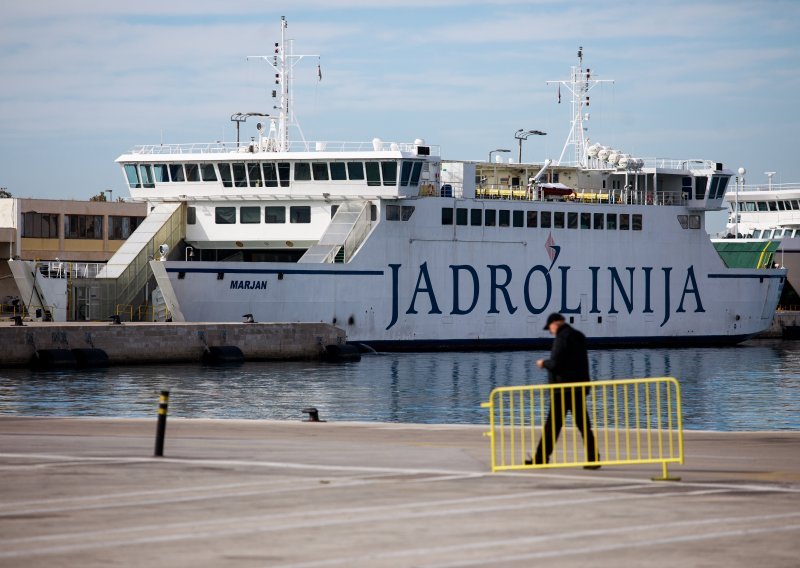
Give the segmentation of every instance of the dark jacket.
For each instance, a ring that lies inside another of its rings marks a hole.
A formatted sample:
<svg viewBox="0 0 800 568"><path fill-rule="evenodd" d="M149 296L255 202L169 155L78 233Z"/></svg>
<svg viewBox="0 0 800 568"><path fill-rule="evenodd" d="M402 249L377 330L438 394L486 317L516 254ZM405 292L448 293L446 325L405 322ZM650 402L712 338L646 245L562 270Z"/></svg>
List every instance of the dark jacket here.
<svg viewBox="0 0 800 568"><path fill-rule="evenodd" d="M565 323L559 329L555 337L551 352L550 358L545 360L543 366L550 371L550 382L562 383L569 382L584 382L590 380L586 338L584 334Z"/></svg>

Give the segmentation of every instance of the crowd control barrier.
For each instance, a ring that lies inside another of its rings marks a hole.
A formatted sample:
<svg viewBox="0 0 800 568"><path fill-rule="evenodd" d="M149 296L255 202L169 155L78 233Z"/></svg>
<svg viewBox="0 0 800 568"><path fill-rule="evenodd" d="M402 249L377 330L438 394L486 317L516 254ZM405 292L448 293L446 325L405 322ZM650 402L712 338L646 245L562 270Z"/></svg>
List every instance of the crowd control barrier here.
<svg viewBox="0 0 800 568"><path fill-rule="evenodd" d="M491 392L489 401L481 404L489 410L490 431L485 434L491 439L491 471L518 470L563 467L583 467L661 463L662 475L653 480L678 480L669 476L668 463L683 463L684 457L680 386L675 378L663 377L605 381L500 387ZM580 408L580 400L586 401L583 406L585 415L591 425L595 439L595 450L591 456L571 409ZM550 408L551 398L557 406L553 411L560 414L563 427L554 444L553 440L556 420L552 421L542 440L542 433ZM541 440L543 455L551 454L547 463L537 463L536 450Z"/></svg>

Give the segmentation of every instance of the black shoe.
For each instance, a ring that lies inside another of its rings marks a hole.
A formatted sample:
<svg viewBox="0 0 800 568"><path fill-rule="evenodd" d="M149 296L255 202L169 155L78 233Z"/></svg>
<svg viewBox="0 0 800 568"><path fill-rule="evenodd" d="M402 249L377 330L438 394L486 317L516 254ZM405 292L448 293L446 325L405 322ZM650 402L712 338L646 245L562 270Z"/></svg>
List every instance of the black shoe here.
<svg viewBox="0 0 800 568"><path fill-rule="evenodd" d="M599 465L587 465L583 467L583 469L588 470L597 470L601 468L601 465L597 464Z"/></svg>
<svg viewBox="0 0 800 568"><path fill-rule="evenodd" d="M526 466L527 465L533 465L534 461L530 455L529 453L524 462ZM535 462L536 465L543 465L543 464L537 456L537 458ZM545 464L549 462L549 458L548 460L544 462Z"/></svg>

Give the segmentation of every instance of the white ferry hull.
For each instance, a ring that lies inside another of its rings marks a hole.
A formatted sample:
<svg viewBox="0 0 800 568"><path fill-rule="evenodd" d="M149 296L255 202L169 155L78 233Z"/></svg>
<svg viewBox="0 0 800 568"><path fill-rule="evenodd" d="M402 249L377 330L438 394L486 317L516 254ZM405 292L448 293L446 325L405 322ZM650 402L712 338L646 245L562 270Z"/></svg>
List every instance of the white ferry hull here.
<svg viewBox="0 0 800 568"><path fill-rule="evenodd" d="M376 348L409 349L443 347L513 347L549 342L550 337L542 328L549 312L560 311L596 344L608 345L645 344L719 344L740 342L769 327L786 276L784 270L726 269L703 231L683 231L668 239L665 224L674 224L676 208L643 208L646 229L637 232L511 228L435 227L429 222L449 199L415 200L425 239L407 224L380 222L352 260L345 264L206 262L154 262L150 264L176 321L241 321L243 314L252 314L256 321L332 323L346 330L348 341L368 344Z"/></svg>

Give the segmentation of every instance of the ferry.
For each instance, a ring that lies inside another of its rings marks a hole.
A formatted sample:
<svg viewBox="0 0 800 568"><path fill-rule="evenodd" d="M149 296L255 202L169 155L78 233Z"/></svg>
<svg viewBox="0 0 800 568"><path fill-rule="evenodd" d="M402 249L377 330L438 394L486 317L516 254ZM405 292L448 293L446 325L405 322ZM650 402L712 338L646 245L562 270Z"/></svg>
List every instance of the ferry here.
<svg viewBox="0 0 800 568"><path fill-rule="evenodd" d="M328 322L344 329L349 342L380 350L519 348L550 345L551 337L542 328L549 312L559 311L595 345L640 345L735 344L769 327L787 272L778 268L727 268L705 231L705 212L721 210L733 172L713 160L639 158L587 139L589 92L602 82L584 65L582 48L568 79L552 82L571 93L571 128L560 158L525 164L507 160L508 149L491 150L488 161L442 159L440 148L420 138L405 142L374 139L366 143L312 142L288 136L297 123L291 104L294 67L306 55L295 55L284 18L273 53L255 58L274 68L273 113L236 113L237 128L249 118L260 120L249 140L226 143L139 146L117 158L132 197L178 218L179 244L159 247L149 264L172 321Z"/></svg>
<svg viewBox="0 0 800 568"><path fill-rule="evenodd" d="M729 211L725 233L713 241L719 250L726 249L743 259L749 255L756 261L750 265L780 265L788 270L787 281L795 291L800 291L800 183L774 184L772 180L776 172L766 172L768 179L767 184L744 184L745 169L741 168L733 191L727 192L725 198Z"/></svg>

